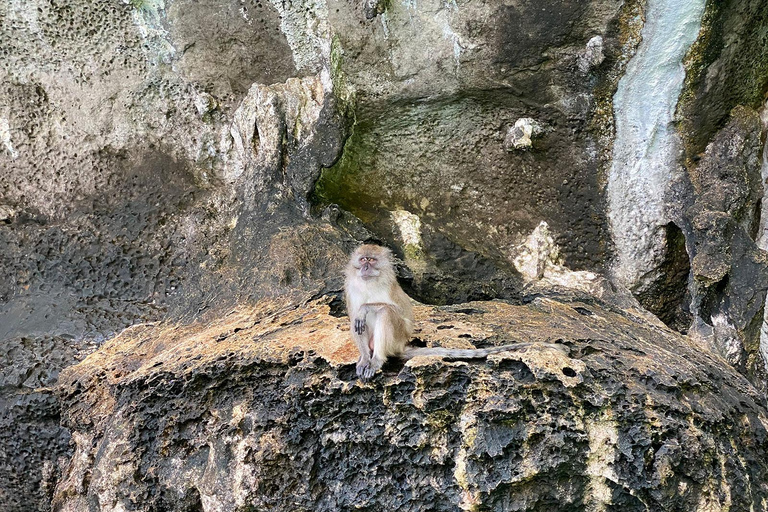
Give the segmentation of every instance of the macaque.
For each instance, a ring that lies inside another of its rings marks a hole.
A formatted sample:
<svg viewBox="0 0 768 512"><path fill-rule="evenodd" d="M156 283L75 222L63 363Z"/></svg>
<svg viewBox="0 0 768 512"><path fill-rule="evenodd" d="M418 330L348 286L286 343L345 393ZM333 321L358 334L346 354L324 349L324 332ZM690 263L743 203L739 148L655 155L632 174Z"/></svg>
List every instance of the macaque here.
<svg viewBox="0 0 768 512"><path fill-rule="evenodd" d="M352 337L360 353L356 368L358 377L365 381L370 380L391 355L407 360L417 356L434 355L459 359L483 358L493 353L529 347L534 344L529 342L479 349L416 348L407 346L413 334L414 322L411 301L397 282L390 249L378 245L366 244L357 248L352 254L346 269L345 296ZM562 350L560 345L544 344Z"/></svg>

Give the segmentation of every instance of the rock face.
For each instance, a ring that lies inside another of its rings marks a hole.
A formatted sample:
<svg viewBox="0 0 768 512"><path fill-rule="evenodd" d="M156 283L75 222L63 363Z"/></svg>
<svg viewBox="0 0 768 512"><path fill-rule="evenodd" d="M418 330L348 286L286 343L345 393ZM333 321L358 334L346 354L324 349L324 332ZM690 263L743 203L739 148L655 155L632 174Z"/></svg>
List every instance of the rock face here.
<svg viewBox="0 0 768 512"><path fill-rule="evenodd" d="M211 324L185 327L137 326L116 337L82 363L65 371L60 386L66 426L72 430L76 452L54 498L55 510L349 510L601 510L618 505L627 510L763 510L767 478L768 418L762 397L728 364L639 312L621 311L586 296L564 299L536 299L525 307L496 302L467 303L459 307L418 307L419 337L424 343L458 346L500 344L518 340L557 341L570 355L543 345L491 356L488 361L471 363L423 357L390 366L370 384L355 382L355 349L348 343L345 319L332 318L323 302L285 309L284 305L263 303L258 310L239 310Z"/></svg>
<svg viewBox="0 0 768 512"><path fill-rule="evenodd" d="M621 44L630 30L624 19L638 10L635 4L609 1L532 3L466 2L461 4L432 1L417 6L407 2L389 2L381 15L362 21L358 7L344 2L331 2L331 20L345 53L343 69L358 98L355 123L339 164L324 172L318 186L319 197L337 203L370 223L384 224L378 231L385 233L389 210L407 210L463 247L489 255L508 264L515 258L524 239L543 219L551 225L571 267L601 269L607 260L606 225L599 173L608 149L602 144L610 114L604 105L610 102L613 78L624 63L622 53L632 48ZM520 119L528 119L536 133L518 148L507 136ZM594 38L601 38L599 57Z"/></svg>
<svg viewBox="0 0 768 512"><path fill-rule="evenodd" d="M677 141L656 171L657 185L634 197L609 192L618 126L632 104L644 113L655 94L616 94L648 46L670 33L655 12L677 13L675 0L504 1L172 0L0 1L0 408L0 499L4 511L61 510L199 510L393 508L447 508L536 510L660 506L665 510L765 509L764 400L768 331L763 319L766 290L765 140L768 55L765 50L766 0L736 0L687 12L688 37L658 80L685 69L682 92L670 96L665 122L648 125L649 133L669 132ZM415 300L445 308L422 310L422 341L494 343L510 339L560 339L572 349L568 362L547 354L512 354L482 363L417 361L389 370L370 387L353 383L340 313L341 268L350 249L365 239L384 241L396 249L403 286ZM514 323L515 315L534 315L543 332ZM616 212L635 212L626 239ZM266 479L275 467L288 468L280 481ZM302 503L278 502L298 494Z"/></svg>
<svg viewBox="0 0 768 512"><path fill-rule="evenodd" d="M692 269L694 280L694 310L699 316L696 327L701 335L708 337L731 363L758 382L765 382L765 363L754 345L759 338L760 312L764 307L764 293L759 292L768 288L768 255L757 247L756 241L759 225L759 211L762 192L760 169L762 150L759 119L754 112L736 108L730 121L716 136L703 155L692 180L695 191L695 203L688 209L693 234ZM701 318L713 318L712 331Z"/></svg>

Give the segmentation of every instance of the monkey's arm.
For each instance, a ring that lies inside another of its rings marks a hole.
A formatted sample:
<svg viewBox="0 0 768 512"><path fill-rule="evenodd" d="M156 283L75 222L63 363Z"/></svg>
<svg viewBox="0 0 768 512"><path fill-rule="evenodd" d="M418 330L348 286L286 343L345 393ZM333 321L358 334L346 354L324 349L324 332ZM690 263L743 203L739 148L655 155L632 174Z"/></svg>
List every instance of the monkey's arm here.
<svg viewBox="0 0 768 512"><path fill-rule="evenodd" d="M366 328L367 316L370 312L377 312L384 308L393 308L396 312L402 316L402 308L395 304L389 303L378 302L376 303L367 303L363 304L358 308L357 313L353 321L353 329L356 334L361 335L365 332Z"/></svg>

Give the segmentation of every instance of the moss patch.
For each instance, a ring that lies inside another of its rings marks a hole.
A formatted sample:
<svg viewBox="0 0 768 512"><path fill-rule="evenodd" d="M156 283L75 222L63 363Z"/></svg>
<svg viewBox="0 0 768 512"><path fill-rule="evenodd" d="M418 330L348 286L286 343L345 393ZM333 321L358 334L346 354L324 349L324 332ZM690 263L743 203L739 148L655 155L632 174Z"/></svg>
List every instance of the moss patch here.
<svg viewBox="0 0 768 512"><path fill-rule="evenodd" d="M689 51L685 61L686 77L678 108L677 114L688 160L702 152L716 131L724 126L733 107L743 105L756 109L763 103L768 84L768 12L763 2L751 0L730 0L724 1L708 0L699 37Z"/></svg>

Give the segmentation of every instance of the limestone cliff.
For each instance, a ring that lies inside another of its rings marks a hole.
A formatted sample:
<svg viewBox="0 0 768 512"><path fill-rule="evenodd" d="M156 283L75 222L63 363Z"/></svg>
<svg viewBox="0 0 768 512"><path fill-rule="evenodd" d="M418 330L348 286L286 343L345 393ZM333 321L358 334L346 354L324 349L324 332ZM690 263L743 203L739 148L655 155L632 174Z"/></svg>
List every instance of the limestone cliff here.
<svg viewBox="0 0 768 512"><path fill-rule="evenodd" d="M11 0L0 3L0 449L0 510L367 510L768 510L766 439L768 235L765 194L768 69L768 2L757 0L444 1L338 0ZM390 367L370 385L353 380L354 354L344 335L341 270L349 250L369 237L393 246L405 290L419 303L419 343L485 345L524 340L554 341L569 348L568 357L542 349L512 352L474 363L425 359Z"/></svg>

